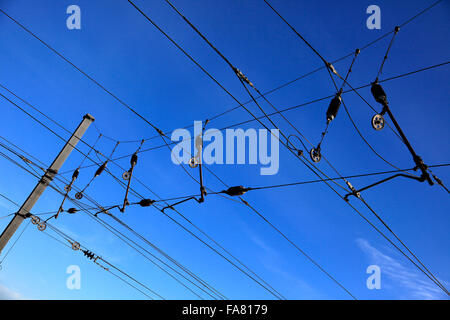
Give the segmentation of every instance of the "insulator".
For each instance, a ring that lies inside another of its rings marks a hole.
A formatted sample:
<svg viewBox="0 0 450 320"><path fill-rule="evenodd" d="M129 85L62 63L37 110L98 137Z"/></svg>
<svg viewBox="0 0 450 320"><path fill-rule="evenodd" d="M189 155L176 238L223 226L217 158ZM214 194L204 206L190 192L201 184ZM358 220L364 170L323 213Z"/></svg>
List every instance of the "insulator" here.
<svg viewBox="0 0 450 320"><path fill-rule="evenodd" d="M140 206L143 207L147 207L153 204L156 201L149 199L142 199L139 203Z"/></svg>
<svg viewBox="0 0 450 320"><path fill-rule="evenodd" d="M106 167L107 163L107 161L103 163L97 170L94 176L96 177L100 175L103 172Z"/></svg>
<svg viewBox="0 0 450 320"><path fill-rule="evenodd" d="M348 181L346 181L346 183L349 188L352 192L352 194L356 196L356 197L360 197L360 192L357 192L356 188L354 188L354 186Z"/></svg>
<svg viewBox="0 0 450 320"><path fill-rule="evenodd" d="M371 122L374 129L378 131L383 129L385 125L385 121L383 116L381 114L378 114L374 115Z"/></svg>
<svg viewBox="0 0 450 320"><path fill-rule="evenodd" d="M138 158L136 154L133 154L130 161L131 165L132 166L134 167L137 163Z"/></svg>
<svg viewBox="0 0 450 320"><path fill-rule="evenodd" d="M32 216L31 219L32 224L36 225L37 224L41 221L40 220L37 216Z"/></svg>
<svg viewBox="0 0 450 320"><path fill-rule="evenodd" d="M39 222L37 226L38 230L43 231L46 229L46 223L44 222Z"/></svg>
<svg viewBox="0 0 450 320"><path fill-rule="evenodd" d="M321 156L320 147L318 148L312 148L310 151L310 157L312 161L316 163L320 162L321 158Z"/></svg>
<svg viewBox="0 0 450 320"><path fill-rule="evenodd" d="M192 157L189 161L189 163L188 163L191 168L196 168L198 165L199 164L196 157Z"/></svg>
<svg viewBox="0 0 450 320"><path fill-rule="evenodd" d="M326 113L327 123L331 122L336 116L338 112L341 103L341 99L340 95L336 95L331 101L328 108Z"/></svg>
<svg viewBox="0 0 450 320"><path fill-rule="evenodd" d="M83 250L83 254L89 259L91 260L94 259L95 255L94 253L89 251L90 250Z"/></svg>
<svg viewBox="0 0 450 320"><path fill-rule="evenodd" d="M76 251L80 249L80 244L77 242L71 242L72 246L72 249Z"/></svg>
<svg viewBox="0 0 450 320"><path fill-rule="evenodd" d="M79 211L78 209L74 208L69 208L66 212L70 214L73 214Z"/></svg>
<svg viewBox="0 0 450 320"><path fill-rule="evenodd" d="M78 192L75 194L75 198L78 200L81 200L83 197L83 193L82 192Z"/></svg>
<svg viewBox="0 0 450 320"><path fill-rule="evenodd" d="M241 79L248 84L253 87L254 86L250 81L239 69L235 68L233 68L233 69L239 78Z"/></svg>
<svg viewBox="0 0 450 320"><path fill-rule="evenodd" d="M79 174L79 169L77 169L73 172L72 179L73 180L77 179L77 178Z"/></svg>
<svg viewBox="0 0 450 320"><path fill-rule="evenodd" d="M201 150L203 146L203 139L201 135L198 135L195 139L195 146L197 150Z"/></svg>
<svg viewBox="0 0 450 320"><path fill-rule="evenodd" d="M238 196L242 195L248 191L249 189L242 186L233 186L235 187L231 187L224 191L222 192L230 196Z"/></svg>
<svg viewBox="0 0 450 320"><path fill-rule="evenodd" d="M371 92L375 100L379 103L385 105L383 104L387 104L387 97L385 92L379 83L375 82L373 82L371 88Z"/></svg>
<svg viewBox="0 0 450 320"><path fill-rule="evenodd" d="M337 71L332 64L328 62L327 65L327 66L330 70L331 72L337 75L338 75L338 72Z"/></svg>
<svg viewBox="0 0 450 320"><path fill-rule="evenodd" d="M130 171L126 171L122 174L122 178L125 180L129 180L131 176L131 175Z"/></svg>

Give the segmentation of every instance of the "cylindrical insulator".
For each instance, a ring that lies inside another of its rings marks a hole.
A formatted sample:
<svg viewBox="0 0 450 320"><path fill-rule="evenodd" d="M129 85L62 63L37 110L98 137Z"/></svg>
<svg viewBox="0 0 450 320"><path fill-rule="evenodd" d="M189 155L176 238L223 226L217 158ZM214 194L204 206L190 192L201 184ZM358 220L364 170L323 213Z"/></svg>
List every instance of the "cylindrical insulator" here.
<svg viewBox="0 0 450 320"><path fill-rule="evenodd" d="M224 193L231 196L238 196L242 195L248 191L248 188L244 188L243 186L233 186L222 192Z"/></svg>
<svg viewBox="0 0 450 320"><path fill-rule="evenodd" d="M153 204L156 201L149 199L142 199L139 203L139 205L143 207L147 207Z"/></svg>
<svg viewBox="0 0 450 320"><path fill-rule="evenodd" d="M130 161L132 167L133 165L133 167L137 164L137 160L138 158L136 154L133 154Z"/></svg>
<svg viewBox="0 0 450 320"><path fill-rule="evenodd" d="M385 92L379 83L375 82L374 82L371 87L371 92L374 98L378 103L383 104L387 103L387 97Z"/></svg>
<svg viewBox="0 0 450 320"><path fill-rule="evenodd" d="M99 176L104 170L106 168L107 162L104 162L97 170L95 174L95 177Z"/></svg>
<svg viewBox="0 0 450 320"><path fill-rule="evenodd" d="M326 114L327 122L331 122L336 116L338 112L341 102L341 97L338 95L332 99L330 103Z"/></svg>
<svg viewBox="0 0 450 320"><path fill-rule="evenodd" d="M72 178L73 180L77 179L77 178L79 174L79 169L76 169L73 173Z"/></svg>

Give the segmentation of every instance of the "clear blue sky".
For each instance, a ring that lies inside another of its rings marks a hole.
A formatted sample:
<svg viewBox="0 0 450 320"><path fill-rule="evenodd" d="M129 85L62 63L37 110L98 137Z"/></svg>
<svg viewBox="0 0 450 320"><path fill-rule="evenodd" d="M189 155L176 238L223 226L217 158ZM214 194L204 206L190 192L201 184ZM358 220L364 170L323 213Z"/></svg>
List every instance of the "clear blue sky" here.
<svg viewBox="0 0 450 320"><path fill-rule="evenodd" d="M0 0L0 8L22 23L164 131L186 126L235 106L235 102L183 55L126 1L50 1ZM246 199L313 257L360 299L446 298L441 292L360 218L323 183L248 193ZM93 114L97 126L104 134L120 140L136 140L153 136L154 130L4 16L0 14L0 82L72 131L85 113ZM239 68L264 92L321 66L321 62L261 0L235 1L198 1L174 0L174 4ZM346 294L246 207L216 196L208 196L204 204L186 203L178 209L289 299L348 299ZM15 297L30 299L140 299L144 297L77 253L52 240L30 225L3 264L0 274L0 298ZM271 2L328 60L336 59L373 40L430 5L432 1L276 1ZM364 193L364 197L448 288L450 279L449 197L442 188L399 178ZM446 66L385 83L392 109L414 147L428 165L448 162L449 70ZM153 208L129 207L125 214L115 214L232 299L272 299L270 295ZM382 79L446 61L449 57L449 2L443 2L400 30L384 68ZM53 224L145 283L168 299L190 299L195 297L85 215L81 213L72 216L64 215ZM249 98L229 68L184 22L164 1L136 0L137 4L242 102ZM344 111L340 110L324 143L323 154L345 175L388 170L392 169L373 154L356 133ZM48 165L63 146L63 142L1 98L1 134ZM163 198L196 193L199 187L180 168L172 163L167 148L142 153L134 174ZM286 150L280 147L280 170L276 176L259 176L259 166L215 165L210 168L230 185L258 186L313 179L314 175ZM355 94L345 94L344 99L363 134L378 152L401 168L413 167L411 157L402 143L387 129L376 133L369 124L373 113ZM324 70L271 94L269 99L280 109L335 93L328 74ZM1 157L0 192L21 203L37 182L34 178ZM389 37L361 52L349 80L354 87L373 81L389 41ZM290 120L312 141L317 141L323 129L328 100L286 113ZM104 173L88 190L89 194L105 205L121 202L124 191ZM48 189L33 210L37 213L57 210L62 196ZM382 290L367 290L365 269L372 264L380 265L382 273ZM66 8L73 3L79 5L82 13L82 30L66 29ZM82 290L67 290L66 285L66 267L79 264L82 274ZM239 109L211 122L210 126L218 128L251 118L244 110ZM373 3L381 7L381 30L367 30L365 9ZM77 167L83 156L74 151L61 171ZM115 155L131 154L139 145L135 143L119 145ZM210 189L221 190L223 186L211 175L205 172L205 182ZM76 186L83 187L96 169L82 170ZM434 172L445 182L450 183L450 170L438 167ZM115 143L103 138L97 148L108 154ZM1 217L17 209L0 198ZM378 180L373 177L352 180L353 185L361 187ZM92 145L98 134L92 126L84 138ZM295 133L279 116L274 119L286 133ZM379 226L368 211L353 198L352 203ZM351 58L335 65L342 74L348 68ZM359 92L378 109L367 88ZM142 186L134 184L135 189L149 197L154 197ZM161 141L157 139L146 143L145 148L160 145ZM109 169L118 176L123 173L111 164ZM47 122L56 131L67 138L67 133ZM318 167L333 176L323 161ZM6 226L8 219L0 219L0 230ZM127 157L119 162L128 169L129 161ZM242 128L259 128L259 124L251 123ZM6 95L22 106L27 107L1 89ZM248 106L259 115L255 105Z"/></svg>

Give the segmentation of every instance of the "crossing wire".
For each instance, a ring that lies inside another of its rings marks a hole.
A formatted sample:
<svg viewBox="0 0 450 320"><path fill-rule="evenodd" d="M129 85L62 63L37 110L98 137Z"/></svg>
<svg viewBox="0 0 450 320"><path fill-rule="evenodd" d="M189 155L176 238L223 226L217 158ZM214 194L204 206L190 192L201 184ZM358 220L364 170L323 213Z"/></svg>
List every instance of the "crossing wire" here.
<svg viewBox="0 0 450 320"><path fill-rule="evenodd" d="M164 212L163 212L167 217L181 227L186 231L197 239L213 251L235 267L251 279L264 288L270 292L273 293L271 290L266 287L252 276L246 272L226 257L197 236L184 226ZM248 270L252 273L259 278L251 269L246 266L239 260L232 255L226 250L221 246L220 247L220 248L230 255L233 258L241 264ZM207 237L212 240L214 240L209 236ZM273 288L273 287L269 285L268 284L269 288ZM157 208L158 210L162 212L162 210ZM196 229L201 230L197 226ZM202 231L201 232L206 235L207 234ZM187 220L185 216L182 217ZM189 221L190 225L191 224L193 223ZM215 245L216 244L218 243L214 241ZM182 214L177 211L180 215ZM279 297L282 297L281 294ZM72 200L73 202L73 199L69 199ZM276 294L275 296L278 297Z"/></svg>
<svg viewBox="0 0 450 320"><path fill-rule="evenodd" d="M16 153L16 155L18 155L21 159L24 158L23 156L19 155ZM183 266L184 270L188 270L184 267ZM38 177L38 176L35 175L35 177L39 178ZM217 292L219 292L215 289L213 289ZM121 223L126 226L123 222ZM100 206L99 206L96 208L100 208ZM140 237L143 239L144 239L142 236ZM191 272L191 277L193 275ZM196 277L198 279L199 279L197 275ZM73 199L70 200L73 201ZM127 239L129 239L128 236ZM149 241L147 240L146 240L147 242ZM122 235L124 236L123 233ZM158 259L157 256L156 258ZM9 151L11 151L10 149ZM44 163L44 165L45 165L45 164ZM88 213L89 213L89 212L88 211ZM128 227L128 226L127 225L127 227ZM117 231L117 230L116 229L116 231ZM125 235L125 237L126 237L126 236ZM132 240L131 239L131 241L132 241ZM136 243L135 242L135 244L136 244ZM142 248L142 247L141 246L141 248ZM144 250L145 250L145 249L144 248ZM148 251L147 250L147 252L148 252ZM151 253L150 252L150 254L151 254ZM161 260L160 259L160 261L161 261ZM203 282L204 282L204 281L203 280ZM208 286L209 286L209 285L208 284Z"/></svg>
<svg viewBox="0 0 450 320"><path fill-rule="evenodd" d="M419 263L428 273L423 272L448 295L450 295L448 291L433 274L411 250L405 244L392 230L386 223L367 203L361 196L357 196L365 205L376 217L387 229L406 249ZM325 65L330 66L326 59L318 53L304 37L295 30L289 23L277 10L273 8L267 0L262 0L294 31L294 33L298 36L310 47L319 58L323 61ZM385 61L386 61L388 53L392 45L394 39L399 30L399 27L395 27L393 36L391 40L379 70L378 75L380 74ZM353 121L343 100L342 102L345 109L355 128L362 138L362 136ZM337 91L337 86L332 75L330 71L331 68L326 68L330 76L334 86ZM356 92L367 104L371 105L367 101L354 90L353 91ZM353 89L346 79L343 79L345 83L349 85L351 89ZM333 72L340 78L342 78L333 68ZM371 148L374 151L372 147L366 141L363 137L363 139ZM435 3L436 4L440 2L440 0ZM428 7L431 8L432 6Z"/></svg>
<svg viewBox="0 0 450 320"><path fill-rule="evenodd" d="M14 153L22 159L25 157L17 153ZM14 152L12 150L8 149L10 152ZM39 176L35 175L36 178L39 178ZM41 169L45 171L42 167ZM7 139L2 138L5 140Z"/></svg>
<svg viewBox="0 0 450 320"><path fill-rule="evenodd" d="M387 82L405 77L421 72L449 65L450 61L445 61L445 62L422 68L418 69L391 77L385 79L379 80L379 83ZM290 111L312 104L334 97L334 94L318 98L293 106L278 110L278 111L269 113L266 115L271 116ZM250 123L256 121L254 118L250 118L250 119L238 122L221 128L216 130L222 131L226 129ZM166 143L162 145L160 145L139 151L138 153L143 153L159 149L166 147ZM354 90L360 90L371 86L371 83L355 87ZM133 154L125 154L112 159L113 160L120 160L128 157ZM73 169L65 171L58 174L62 175L73 172ZM82 166L80 169L83 169L95 166L95 164ZM353 92L353 89L345 90L341 93L343 94ZM187 138L180 141L181 142L192 140L194 138ZM258 119L262 119L266 116L259 116ZM168 145L172 145L179 142L172 142ZM143 140L149 140L151 138Z"/></svg>
<svg viewBox="0 0 450 320"><path fill-rule="evenodd" d="M22 108L10 100L5 96L1 94L0 95L12 104L17 107L49 130L56 135L61 138L58 134L49 128L30 114L28 113ZM221 256L249 277L254 281L255 281L260 285L271 292L268 288L264 286L261 282L257 280L252 276L247 273L233 263L227 258L220 254ZM107 170L105 170L105 171L109 172L112 177L118 181L123 184L119 179L113 175ZM214 251L219 254L217 251L203 241L201 239L201 243L202 242L209 247ZM166 144L168 144L167 143L164 138L164 134L161 134L161 137ZM186 229L189 233L196 237L194 234ZM96 163L96 162L89 158L92 162ZM74 149L77 149L80 153L84 154L76 148ZM46 46L50 48L52 47L48 46ZM25 30L29 31L28 29ZM39 41L43 42L42 40ZM1 8L0 11L2 11ZM66 60L65 57L64 60ZM78 67L77 70L79 70ZM276 293L275 296L277 296Z"/></svg>
<svg viewBox="0 0 450 320"><path fill-rule="evenodd" d="M238 75L239 70L235 67L230 62L218 49L214 47L198 29L188 20L172 5L171 6L194 30L197 34L205 40L212 49L218 53L218 55L222 57L222 58L236 73L242 85L245 89L253 101L264 114L272 124L276 127L274 123L267 116L263 109L262 109L248 89L244 81L250 86L253 87L259 94L259 92L250 81L241 74L241 76ZM328 73L330 73L330 76L334 83L334 80L331 74L330 69L333 69L333 73L339 74L334 70L334 68L333 67L329 65L326 61L303 37L299 35L302 39L324 62L328 67L327 68ZM419 270L423 272L426 276L440 287L442 290L448 294L448 292L431 273L431 276L421 268L419 266ZM146 15L129 0L128 1L142 14L154 25L156 24L150 20ZM303 161L302 161L305 165L317 175L321 178L323 178L321 176ZM420 260L416 259L418 258L413 254L413 256L429 273L429 271ZM249 110L240 104L244 109L254 117L256 118ZM261 121L257 121L262 125L268 130L268 129ZM325 183L337 193L328 183L329 182L324 181ZM372 212L374 211L366 204L366 202L361 199ZM230 93L229 95L233 98L239 103ZM409 248L405 248L410 252L411 252ZM389 231L392 232L391 229L388 228ZM402 253L406 256L407 256L403 251ZM186 54L184 50L181 51ZM302 160L301 158L297 156L300 160ZM169 38L173 43L174 41ZM375 214L378 218L380 217L379 216ZM413 261L408 257L411 262ZM345 197L341 199L345 200ZM402 245L404 245L403 241L402 243L401 241ZM157 28L160 30L159 26ZM164 33L166 37L168 36ZM288 148L291 152L292 150ZM417 266L416 262L414 264ZM168 0L164 1L168 2ZM268 2L264 0L266 3ZM177 47L179 47L178 44ZM190 57L189 54L188 57ZM394 236L396 236L395 233ZM344 290L346 290L345 287Z"/></svg>
<svg viewBox="0 0 450 320"><path fill-rule="evenodd" d="M13 22L27 32L46 46L71 65L77 70L83 74L82 70L71 62L59 52L47 43L45 42L34 33L26 27L21 23L7 14L4 10L0 9L0 12L10 19ZM273 93L296 82L317 72L327 67L325 66L321 66L311 71L299 76L294 79L280 85L263 93L265 96ZM443 0L438 0L409 19L401 24L400 23L400 27L402 27L416 19L423 14L441 2ZM362 46L360 48L361 51L366 49L393 33L395 31L388 31L377 38ZM229 112L240 108L240 105L226 110L222 113L210 118L211 120L221 116ZM353 51L331 62L333 64L337 63L353 55ZM157 135L144 140L148 140L160 137L159 131ZM138 142L141 140L132 140L128 141L122 141L122 143L133 142ZM87 78L96 83L97 81L89 77ZM249 100L243 104L247 104L253 101ZM109 138L114 141L119 141L115 139ZM192 125L185 127L187 128L191 127ZM102 84L100 87L104 87ZM257 97L258 100L261 97Z"/></svg>
<svg viewBox="0 0 450 320"><path fill-rule="evenodd" d="M231 97L243 108L256 119L256 116L252 115L254 114L244 106L221 84L212 76L193 58L183 49L166 33L138 7L131 1L129 0L127 1L140 13L153 25L181 51L193 62L215 82ZM198 30L195 26L193 26L183 15L183 18L220 56L224 59L231 68L235 71L236 69L227 58L208 41ZM327 276L334 282L339 286L348 294L354 299L357 299L344 286L328 273ZM244 87L248 91L246 87L241 78L238 78ZM267 129L269 129L261 121L257 121L262 125ZM253 101L257 105L258 105L253 96L250 94ZM299 158L304 164L310 168L303 160L304 159ZM260 108L263 112L265 111Z"/></svg>
<svg viewBox="0 0 450 320"><path fill-rule="evenodd" d="M202 67L188 54L172 39L158 26L144 13L135 5L130 1L129 1L136 9L160 31L173 43L189 58L204 71L217 83L217 81L206 72L203 67ZM188 22L189 25L215 50L230 66L234 70L235 70L234 66L213 46L212 45L192 24ZM239 79L244 87L250 95L251 96L242 80L243 79ZM230 93L227 90L223 88L223 86L218 83L228 94ZM252 96L252 100L258 105L258 104ZM253 116L251 112L249 112L249 110L244 107L249 113ZM184 16L183 19L187 20ZM241 106L243 105L241 104L237 101ZM263 126L264 126L264 124L260 122ZM261 107L260 109L262 111L263 111ZM231 94L229 95L233 97Z"/></svg>
<svg viewBox="0 0 450 320"><path fill-rule="evenodd" d="M101 260L128 278L145 288L150 292L154 294L162 299L164 299L164 298L138 280L128 274L122 270L106 260L100 257L99 257ZM49 226L59 234L63 236L66 240L69 239L73 242L75 242L75 240L74 240L66 234L60 230L48 223L46 224ZM16 202L3 195L1 195L1 196L17 206L17 208L21 206ZM20 237L29 225L31 221L30 221L22 231L23 232L19 235L19 239ZM152 299L154 299L144 293L140 290L136 288L135 288L148 297ZM129 285L133 287L135 287L123 279L120 279L125 282ZM5 256L2 261L3 262L6 256ZM18 239L17 239L14 244L16 243ZM115 273L109 272L113 274Z"/></svg>

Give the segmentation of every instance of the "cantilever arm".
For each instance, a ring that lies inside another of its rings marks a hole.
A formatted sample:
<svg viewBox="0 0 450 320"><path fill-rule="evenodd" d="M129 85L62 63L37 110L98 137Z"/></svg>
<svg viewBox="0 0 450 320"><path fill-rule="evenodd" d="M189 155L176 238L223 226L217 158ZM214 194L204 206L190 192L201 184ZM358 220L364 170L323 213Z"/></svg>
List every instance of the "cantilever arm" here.
<svg viewBox="0 0 450 320"><path fill-rule="evenodd" d="M380 184L388 181L400 176L403 177L415 180L421 182L425 181L426 178L422 176L420 177L413 176L400 173L401 174L396 174L387 178L383 179L379 181L369 185L358 190L354 190L350 193L349 193L344 196L344 200L348 201L349 196L354 195L352 196L359 197L360 192L361 192L368 189Z"/></svg>
<svg viewBox="0 0 450 320"><path fill-rule="evenodd" d="M173 207L177 205L188 201L193 199L199 203L200 203L204 202L200 199L202 198L198 199L197 198L193 196L188 198L187 198L173 204L167 206L161 209L162 213L163 212L167 209L171 209L174 210L174 208Z"/></svg>

